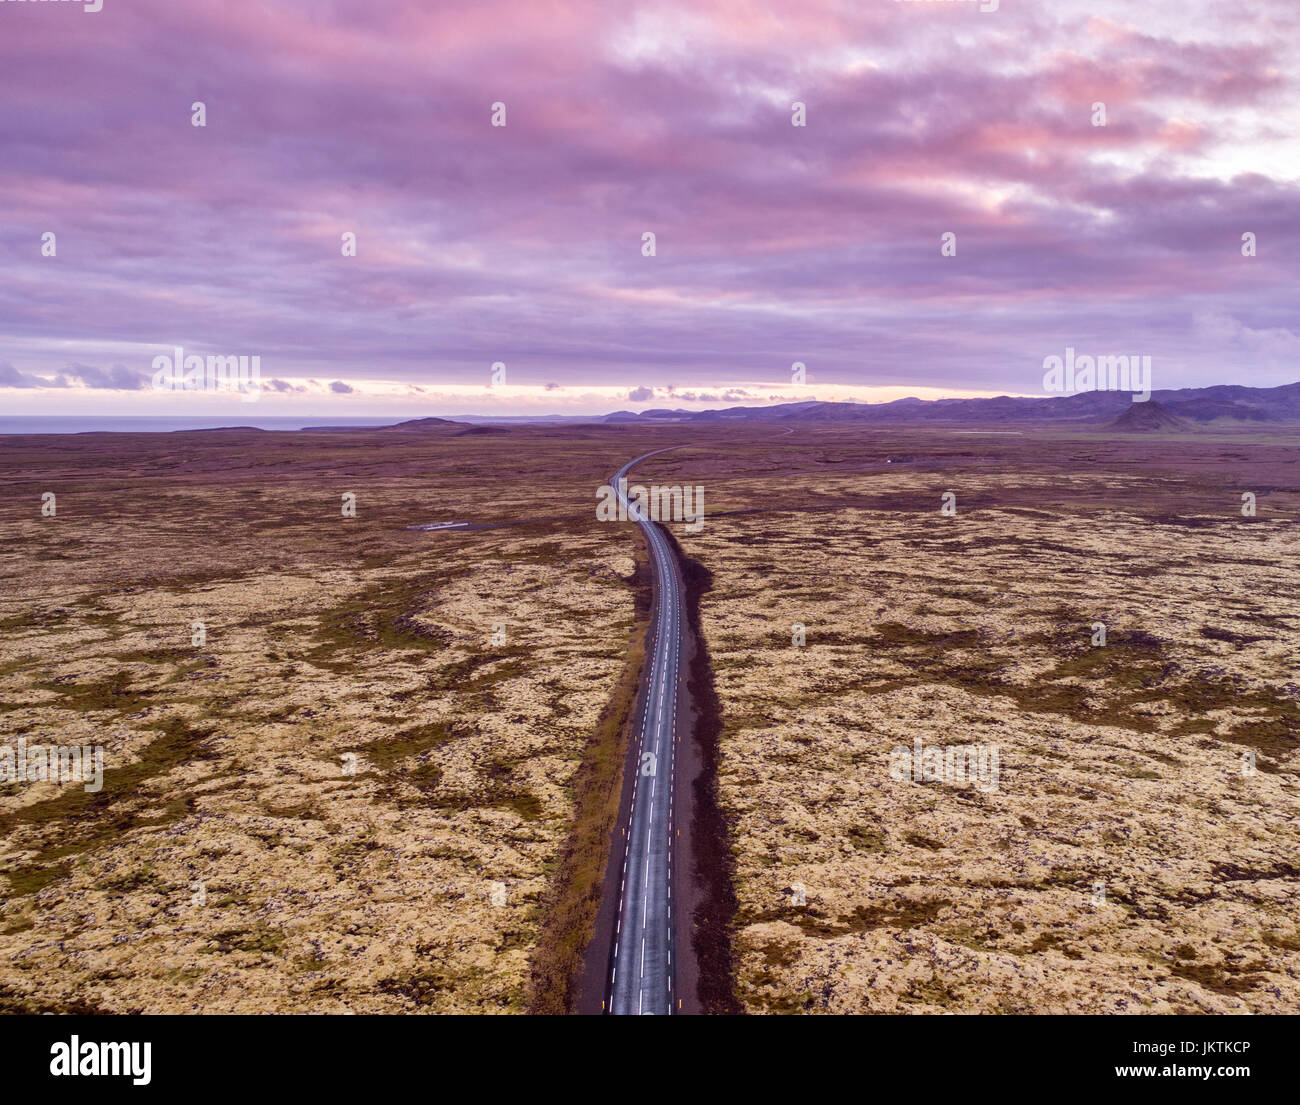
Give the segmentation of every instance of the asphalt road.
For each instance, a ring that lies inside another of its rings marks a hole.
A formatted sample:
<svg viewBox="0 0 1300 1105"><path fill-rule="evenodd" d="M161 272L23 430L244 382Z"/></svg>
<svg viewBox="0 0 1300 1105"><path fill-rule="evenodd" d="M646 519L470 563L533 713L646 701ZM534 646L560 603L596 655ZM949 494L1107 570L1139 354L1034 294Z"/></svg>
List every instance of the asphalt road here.
<svg viewBox="0 0 1300 1105"><path fill-rule="evenodd" d="M652 640L650 668L634 718L637 743L632 798L624 834L624 849L614 943L610 958L606 1009L613 1014L670 1014L680 1007L674 987L674 852L678 834L675 824L676 759L679 713L682 706L680 662L686 616L683 580L668 541L652 521L640 523L649 546L653 573ZM619 482L636 463L666 450L657 450L629 462L614 476L613 487L619 492Z"/></svg>

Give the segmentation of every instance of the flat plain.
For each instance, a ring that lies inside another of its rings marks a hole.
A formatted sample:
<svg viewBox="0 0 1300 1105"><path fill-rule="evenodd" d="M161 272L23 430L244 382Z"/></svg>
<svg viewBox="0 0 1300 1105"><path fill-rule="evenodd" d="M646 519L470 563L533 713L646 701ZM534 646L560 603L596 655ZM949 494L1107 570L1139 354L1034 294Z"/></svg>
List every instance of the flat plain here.
<svg viewBox="0 0 1300 1105"><path fill-rule="evenodd" d="M556 1000L589 924L618 725L637 668L647 579L634 527L595 521L596 487L625 460L656 448L684 446L645 463L639 479L705 487L704 530L669 529L711 581L698 603L718 704L718 791L732 865L731 988L749 1012L1280 1012L1300 1009L1300 846L1297 521L1300 514L1300 451L1266 434L1109 435L1058 430L1003 436L807 425L784 429L671 425L313 433L222 432L0 438L0 741L105 746L103 791L45 782L0 784L0 1008L29 1011L523 1012ZM920 739L925 746L997 746L997 787L893 778L890 756ZM406 527L449 520L491 527L423 532ZM57 493L56 517L39 512L45 491Z"/></svg>

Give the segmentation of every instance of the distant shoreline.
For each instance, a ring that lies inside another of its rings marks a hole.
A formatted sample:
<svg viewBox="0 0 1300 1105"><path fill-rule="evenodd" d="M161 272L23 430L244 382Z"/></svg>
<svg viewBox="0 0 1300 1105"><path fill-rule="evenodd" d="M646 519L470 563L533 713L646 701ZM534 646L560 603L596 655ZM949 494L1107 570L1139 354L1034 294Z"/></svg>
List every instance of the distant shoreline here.
<svg viewBox="0 0 1300 1105"><path fill-rule="evenodd" d="M240 417L220 418L149 416L42 416L0 416L0 435L64 434L90 432L168 432L248 427L266 430L288 431L346 424L364 428L393 424L394 419L389 417L351 419L328 418L290 418L286 417L254 418Z"/></svg>
<svg viewBox="0 0 1300 1105"><path fill-rule="evenodd" d="M73 416L41 415L0 417L0 436L90 433L99 432L132 433L157 433L248 428L280 432L310 429L371 429L395 425L419 417L408 414L356 417L244 417L243 411L224 419L220 416L210 418L158 416ZM449 415L441 416L450 422L470 424L555 424L600 423L604 416L508 416Z"/></svg>

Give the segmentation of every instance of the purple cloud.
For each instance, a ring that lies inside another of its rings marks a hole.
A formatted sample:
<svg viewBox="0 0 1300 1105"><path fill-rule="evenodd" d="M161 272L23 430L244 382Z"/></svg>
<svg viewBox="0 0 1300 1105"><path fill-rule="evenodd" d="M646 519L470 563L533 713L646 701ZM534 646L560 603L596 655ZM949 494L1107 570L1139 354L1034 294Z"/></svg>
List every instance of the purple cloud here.
<svg viewBox="0 0 1300 1105"><path fill-rule="evenodd" d="M1300 31L1300 11L1288 0L1225 9L1209 0L1096 1L1080 12L1047 5L844 4L812 0L774 12L729 0L637 8L579 0L558 7L490 0L465 8L398 0L382 6L290 0L264 10L212 0L136 0L105 17L4 16L0 183L8 215L0 232L0 353L16 364L0 388L56 376L69 356L114 368L75 370L85 387L138 390L159 348L260 355L282 381L321 377L340 404L377 381L426 386L480 384L493 361L507 362L511 384L623 387L647 400L667 384L743 402L745 381L787 382L796 360L820 383L1034 390L1046 355L1070 345L1152 354L1160 387L1221 382L1282 383L1296 378L1294 289L1300 276L1299 61L1288 45ZM1242 257L1242 233L1257 235L1257 257ZM44 232L57 234L57 256L41 256ZM191 126L193 102L205 103L207 126ZM507 126L490 125L494 102L506 104ZM643 232L657 234L656 256L641 255ZM956 257L940 255L942 234L956 235ZM794 101L806 105L806 127L791 126ZM343 256L343 234L356 234L357 256ZM1106 104L1106 126L1093 126L1095 102Z"/></svg>

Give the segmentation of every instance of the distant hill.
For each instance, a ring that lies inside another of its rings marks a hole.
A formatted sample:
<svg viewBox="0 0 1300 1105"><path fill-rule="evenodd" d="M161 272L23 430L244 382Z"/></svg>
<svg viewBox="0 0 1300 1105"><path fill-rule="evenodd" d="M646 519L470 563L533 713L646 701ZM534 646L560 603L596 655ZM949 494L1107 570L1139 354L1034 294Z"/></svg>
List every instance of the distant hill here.
<svg viewBox="0 0 1300 1105"><path fill-rule="evenodd" d="M1172 414L1155 399L1143 402L1133 402L1125 412L1107 425L1107 428L1129 432L1143 432L1185 430L1189 428L1189 424L1184 420Z"/></svg>
<svg viewBox="0 0 1300 1105"><path fill-rule="evenodd" d="M458 428L466 427L465 423L434 417L423 418L405 421L391 426L381 427L384 432L415 432L453 427Z"/></svg>

